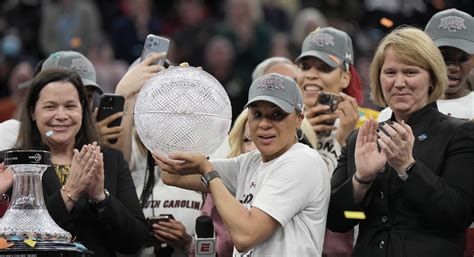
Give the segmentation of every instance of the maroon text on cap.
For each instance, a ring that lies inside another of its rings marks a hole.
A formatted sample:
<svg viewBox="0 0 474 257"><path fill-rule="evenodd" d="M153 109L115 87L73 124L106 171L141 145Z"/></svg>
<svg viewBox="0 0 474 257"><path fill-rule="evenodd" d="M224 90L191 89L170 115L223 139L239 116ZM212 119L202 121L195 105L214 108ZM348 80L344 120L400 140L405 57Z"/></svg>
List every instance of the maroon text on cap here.
<svg viewBox="0 0 474 257"><path fill-rule="evenodd" d="M261 89L276 90L274 89L281 90L285 91L285 83L283 79L277 77L271 76L272 77L265 78L260 81L258 86L257 89Z"/></svg>
<svg viewBox="0 0 474 257"><path fill-rule="evenodd" d="M311 42L319 46L335 46L334 38L335 37L331 35L326 33L313 33L313 34L310 41Z"/></svg>
<svg viewBox="0 0 474 257"><path fill-rule="evenodd" d="M442 29L447 30L450 32L455 32L463 30L467 30L464 19L456 16L448 16L440 19L440 23L438 27L438 29Z"/></svg>

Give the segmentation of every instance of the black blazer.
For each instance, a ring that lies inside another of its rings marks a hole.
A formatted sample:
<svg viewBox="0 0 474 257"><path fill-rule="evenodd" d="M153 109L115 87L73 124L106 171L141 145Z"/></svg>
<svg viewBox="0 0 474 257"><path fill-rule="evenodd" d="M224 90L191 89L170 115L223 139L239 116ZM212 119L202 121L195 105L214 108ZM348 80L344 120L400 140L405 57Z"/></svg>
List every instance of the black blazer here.
<svg viewBox="0 0 474 257"><path fill-rule="evenodd" d="M144 216L137 197L135 187L128 167L128 163L124 160L121 152L114 149L103 147L105 178L104 186L110 193L111 197L107 206L100 214L89 204L88 200L85 196L81 197L71 212L68 212L60 194L61 184L57 175L52 167L48 168L44 173L42 177L44 197L47 208L51 216L59 226L71 233L73 237L77 237L76 241L82 242L88 249L93 251L95 255L101 257L116 256L115 252L126 253L133 253L139 250L144 243L149 232L149 226Z"/></svg>
<svg viewBox="0 0 474 257"><path fill-rule="evenodd" d="M357 224L356 220L344 219L343 210L364 211L367 218L360 222L360 231L352 256L391 256L415 257L428 256L451 257L463 255L464 243L464 231L471 223L473 216L474 131L474 123L450 117L438 112L436 103L432 103L413 114L407 122L412 128L415 138L413 153L416 163L411 170L406 181L401 180L394 169L387 164L377 177L360 205L356 204L353 197L352 176L355 172L354 154L357 131L348 138L347 149L343 149L338 164L331 181L332 190L327 225L330 230L338 232L347 231Z"/></svg>

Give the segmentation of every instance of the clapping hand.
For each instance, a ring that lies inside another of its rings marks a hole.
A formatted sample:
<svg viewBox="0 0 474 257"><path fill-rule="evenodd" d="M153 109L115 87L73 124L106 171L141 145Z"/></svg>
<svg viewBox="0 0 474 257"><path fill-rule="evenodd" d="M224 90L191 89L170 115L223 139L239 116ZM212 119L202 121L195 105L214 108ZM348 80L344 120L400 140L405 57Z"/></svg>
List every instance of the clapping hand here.
<svg viewBox="0 0 474 257"><path fill-rule="evenodd" d="M76 149L74 151L73 157L71 165L71 170L66 183L65 187L69 194L75 199L79 199L79 197L85 193L88 188L95 171L99 167L99 162L98 157L96 153L97 143L95 142L92 144L84 145L80 152Z"/></svg>
<svg viewBox="0 0 474 257"><path fill-rule="evenodd" d="M399 175L404 175L408 166L414 162L414 159L412 154L413 150L414 142L414 138L413 133L409 125L407 125L403 120L399 123L388 121L390 122L381 124L386 133L381 130L376 131L379 137L378 141L380 145L382 153L386 156L388 163L396 170Z"/></svg>
<svg viewBox="0 0 474 257"><path fill-rule="evenodd" d="M87 193L90 199L97 201L103 200L106 196L104 190L104 167L103 154L100 150L100 146L97 146L95 149L93 154L96 156L97 160L97 164L96 169L92 171L90 183L88 188L87 189Z"/></svg>
<svg viewBox="0 0 474 257"><path fill-rule="evenodd" d="M358 133L356 141L355 156L355 161L357 177L361 178L364 180L369 181L375 178L377 174L384 166L386 162L386 157L384 152L379 152L377 148L377 136L376 131L378 124L375 120L369 118L360 129Z"/></svg>

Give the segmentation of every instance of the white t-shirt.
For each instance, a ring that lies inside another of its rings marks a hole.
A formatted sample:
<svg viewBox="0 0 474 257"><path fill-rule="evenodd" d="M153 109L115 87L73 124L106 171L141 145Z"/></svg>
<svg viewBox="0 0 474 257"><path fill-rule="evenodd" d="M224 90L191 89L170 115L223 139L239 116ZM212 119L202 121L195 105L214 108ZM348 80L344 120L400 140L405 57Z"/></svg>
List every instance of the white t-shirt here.
<svg viewBox="0 0 474 257"><path fill-rule="evenodd" d="M341 152L341 147L339 143L336 138L336 130L332 130L328 137L323 137L318 135L317 150L323 159L326 164L328 168L329 173L331 176L337 166L338 157L340 156ZM334 126L339 127L340 123L340 119L336 119L334 125Z"/></svg>
<svg viewBox="0 0 474 257"><path fill-rule="evenodd" d="M17 138L19 134L20 126L20 121L14 119L10 119L0 123L0 151L13 148L17 141Z"/></svg>
<svg viewBox="0 0 474 257"><path fill-rule="evenodd" d="M267 162L262 162L260 153L256 150L231 159L211 160L229 191L247 208L257 207L278 221L282 225L271 236L253 249L245 253L239 253L234 247L234 256L321 256L323 245L330 194L330 177L325 164L317 151L301 143L297 143L286 152L274 160Z"/></svg>
<svg viewBox="0 0 474 257"><path fill-rule="evenodd" d="M470 120L474 119L474 92L472 92L464 97L453 99L445 99L437 100L438 110L442 113L458 118L466 119L470 119ZM392 114L392 110L388 107L381 111L377 121L384 121L390 119Z"/></svg>
<svg viewBox="0 0 474 257"><path fill-rule="evenodd" d="M164 184L160 177L160 171L157 166L154 171L155 175L155 185L153 189L153 193L147 201L143 210L145 217L157 216L161 214L172 214L176 220L180 221L185 227L188 234L194 236L196 218L201 215L201 209L204 203L203 193L184 189ZM142 155L137 148L137 144L133 136L132 148L131 173L136 189L137 195L140 198L145 182L146 168L146 156ZM153 247L141 249L137 256L142 257L154 257ZM174 249L173 257L183 257L188 256L187 252Z"/></svg>

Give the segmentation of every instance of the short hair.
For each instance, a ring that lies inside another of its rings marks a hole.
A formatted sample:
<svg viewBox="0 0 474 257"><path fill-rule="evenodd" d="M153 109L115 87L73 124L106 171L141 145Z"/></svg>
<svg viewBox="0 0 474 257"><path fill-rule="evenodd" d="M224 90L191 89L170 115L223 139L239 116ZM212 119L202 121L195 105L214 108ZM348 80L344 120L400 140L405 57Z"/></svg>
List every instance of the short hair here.
<svg viewBox="0 0 474 257"><path fill-rule="evenodd" d="M21 122L20 131L16 147L23 149L36 150L50 150L41 140L41 136L35 122L33 122L32 116L35 106L44 87L50 83L59 81L68 82L74 86L78 93L83 115L81 128L75 138L75 148L79 149L84 145L95 141L99 142L99 137L92 119L91 113L84 87L81 78L74 72L66 69L58 68L52 68L40 72L33 80L30 88L25 98L24 104L20 120Z"/></svg>
<svg viewBox="0 0 474 257"><path fill-rule="evenodd" d="M271 57L266 59L257 65L254 70L252 74L252 81L256 80L258 78L263 76L268 69L276 65L281 64L287 64L294 65L292 61L285 57ZM295 67L295 71L297 70L296 65Z"/></svg>
<svg viewBox="0 0 474 257"><path fill-rule="evenodd" d="M380 41L370 66L370 78L371 94L374 102L381 106L386 106L387 102L383 95L381 87L380 78L381 69L384 63L386 50L390 48L396 53L398 58L404 63L420 67L428 71L430 78L432 88L429 90L428 103L434 102L442 96L447 85L447 73L444 61L440 51L436 45L428 35L423 31L417 28L408 26L404 26L396 29L387 35Z"/></svg>

